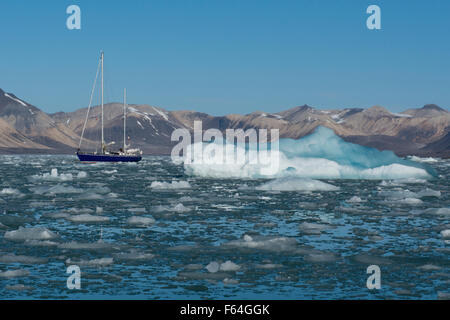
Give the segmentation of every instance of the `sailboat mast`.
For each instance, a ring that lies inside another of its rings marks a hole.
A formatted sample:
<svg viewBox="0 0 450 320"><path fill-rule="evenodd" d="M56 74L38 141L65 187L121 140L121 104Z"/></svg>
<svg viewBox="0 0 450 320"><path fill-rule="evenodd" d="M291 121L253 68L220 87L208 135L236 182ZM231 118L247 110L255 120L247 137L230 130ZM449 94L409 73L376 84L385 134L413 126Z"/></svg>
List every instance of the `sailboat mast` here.
<svg viewBox="0 0 450 320"><path fill-rule="evenodd" d="M104 54L102 50L101 55L101 114L101 139L102 155L104 152Z"/></svg>
<svg viewBox="0 0 450 320"><path fill-rule="evenodd" d="M123 128L124 126L123 133L123 148L124 154L126 151L126 88L124 88L124 121Z"/></svg>

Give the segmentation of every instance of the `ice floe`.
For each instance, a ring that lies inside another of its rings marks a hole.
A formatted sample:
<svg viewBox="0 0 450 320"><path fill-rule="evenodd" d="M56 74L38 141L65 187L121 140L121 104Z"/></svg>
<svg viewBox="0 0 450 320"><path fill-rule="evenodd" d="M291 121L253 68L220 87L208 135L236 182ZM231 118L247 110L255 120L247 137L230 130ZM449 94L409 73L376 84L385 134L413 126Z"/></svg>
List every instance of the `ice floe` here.
<svg viewBox="0 0 450 320"><path fill-rule="evenodd" d="M2 195L14 197L19 198L24 196L25 195L18 190L19 189L11 188L4 188L0 191L0 195Z"/></svg>
<svg viewBox="0 0 450 320"><path fill-rule="evenodd" d="M33 290L33 287L24 285L25 284L16 284L14 285L9 285L5 286L6 291L7 290L18 291L28 291Z"/></svg>
<svg viewBox="0 0 450 320"><path fill-rule="evenodd" d="M450 239L450 229L445 229L447 230L442 230L440 233L443 238L446 239Z"/></svg>
<svg viewBox="0 0 450 320"><path fill-rule="evenodd" d="M8 264L10 263L31 264L29 265L36 264L43 264L47 262L46 258L35 257L22 255L17 255L13 253L10 253L0 256L0 263L4 263Z"/></svg>
<svg viewBox="0 0 450 320"><path fill-rule="evenodd" d="M182 213L191 211L192 210L188 207L186 207L181 203L171 206L164 206L162 205L154 207L153 211L154 210L156 212L164 212L166 211L171 212Z"/></svg>
<svg viewBox="0 0 450 320"><path fill-rule="evenodd" d="M213 273L214 273L218 272L220 268L220 264L218 262L214 261L212 262L211 262L204 268L206 268L208 272Z"/></svg>
<svg viewBox="0 0 450 320"><path fill-rule="evenodd" d="M235 285L239 284L239 281L235 279L225 278L223 281L224 284L227 285Z"/></svg>
<svg viewBox="0 0 450 320"><path fill-rule="evenodd" d="M441 270L442 268L438 266L431 264L425 264L427 265L423 265L419 267L418 268L418 269L428 271L432 271Z"/></svg>
<svg viewBox="0 0 450 320"><path fill-rule="evenodd" d="M431 197L440 197L442 192L437 191L427 188L418 192L413 192L409 190L405 190L397 188L393 190L387 190L379 191L379 195L385 197L388 202L392 202L400 204L417 205L424 203L420 198Z"/></svg>
<svg viewBox="0 0 450 320"><path fill-rule="evenodd" d="M21 241L30 240L48 240L53 239L58 237L57 234L43 227L28 227L30 228L19 227L19 230L8 231L4 233L4 238L10 240L23 240Z"/></svg>
<svg viewBox="0 0 450 320"><path fill-rule="evenodd" d="M308 222L304 222L299 225L299 227L300 231L305 234L310 235L319 235L324 231L331 229L335 227L326 224L312 223Z"/></svg>
<svg viewBox="0 0 450 320"><path fill-rule="evenodd" d="M51 247L58 246L59 244L59 243L54 241L48 240L25 240L24 244L28 246L37 247Z"/></svg>
<svg viewBox="0 0 450 320"><path fill-rule="evenodd" d="M211 262L205 267L209 273L215 273L219 271L228 272L235 272L239 270L240 266L236 264L229 260L225 261L227 262L221 263L215 261Z"/></svg>
<svg viewBox="0 0 450 320"><path fill-rule="evenodd" d="M111 219L109 217L96 215L86 214L81 214L77 215L73 215L66 218L66 219L71 221L74 222L79 222L81 223L86 222L90 223L103 222L107 222Z"/></svg>
<svg viewBox="0 0 450 320"><path fill-rule="evenodd" d="M417 205L421 204L424 202L420 199L414 198L405 198L401 199L395 200L395 202L400 204Z"/></svg>
<svg viewBox="0 0 450 320"><path fill-rule="evenodd" d="M151 217L133 216L127 219L127 223L131 225L146 226L150 225L154 223L155 223L155 219Z"/></svg>
<svg viewBox="0 0 450 320"><path fill-rule="evenodd" d="M62 243L57 246L61 249L76 250L101 251L110 251L115 249L116 248L112 245L108 243L102 241L90 242L82 242L70 241L72 242Z"/></svg>
<svg viewBox="0 0 450 320"><path fill-rule="evenodd" d="M104 170L101 172L107 173L105 174L110 174L117 173L117 170L115 169L111 170Z"/></svg>
<svg viewBox="0 0 450 320"><path fill-rule="evenodd" d="M221 263L220 268L221 271L227 272L231 271L233 272L238 271L241 267L238 265L229 260L225 261L227 262Z"/></svg>
<svg viewBox="0 0 450 320"><path fill-rule="evenodd" d="M423 184L427 183L428 180L424 179L414 178L403 178L405 179L388 180L384 180L379 184L382 186L402 186L406 184Z"/></svg>
<svg viewBox="0 0 450 320"><path fill-rule="evenodd" d="M35 193L35 194L44 195L65 194L77 194L82 193L85 191L83 189L70 186L66 186L62 184L56 184L58 185L50 186L43 186L33 187L29 189Z"/></svg>
<svg viewBox="0 0 450 320"><path fill-rule="evenodd" d="M77 173L77 178L80 179L85 178L87 177L87 173L83 171L81 171Z"/></svg>
<svg viewBox="0 0 450 320"><path fill-rule="evenodd" d="M450 215L450 208L445 208L428 208L424 210L413 210L412 213L415 214L423 214L438 215L442 215L447 216L445 215Z"/></svg>
<svg viewBox="0 0 450 320"><path fill-rule="evenodd" d="M153 181L150 186L150 188L155 189L187 189L191 188L191 185L186 181L178 181L174 180L171 182L167 182Z"/></svg>
<svg viewBox="0 0 450 320"><path fill-rule="evenodd" d="M345 201L348 203L359 203L364 202L361 198L357 196L354 196L349 199Z"/></svg>
<svg viewBox="0 0 450 320"><path fill-rule="evenodd" d="M154 254L145 252L140 252L136 250L133 249L128 252L122 252L114 255L115 258L119 260L137 261L141 261L150 260L154 258Z"/></svg>
<svg viewBox="0 0 450 320"><path fill-rule="evenodd" d="M4 272L0 272L0 278L10 278L25 277L29 275L30 274L28 270L21 269L17 269L15 270L9 270Z"/></svg>
<svg viewBox="0 0 450 320"><path fill-rule="evenodd" d="M12 188L3 188L0 192L0 194L11 195L15 194L19 194L20 193L19 190Z"/></svg>
<svg viewBox="0 0 450 320"><path fill-rule="evenodd" d="M334 191L339 190L339 187L317 180L309 179L305 178L289 177L279 178L263 184L255 188L258 190L271 191Z"/></svg>
<svg viewBox="0 0 450 320"><path fill-rule="evenodd" d="M256 249L277 252L289 251L294 250L297 244L296 239L292 238L285 237L279 236L255 236L246 235L241 239L237 240L233 240L222 245L226 248L227 247L247 249Z"/></svg>
<svg viewBox="0 0 450 320"><path fill-rule="evenodd" d="M439 191L434 190L427 188L423 190L422 190L417 193L418 197L422 198L423 197L441 197L441 192Z"/></svg>
<svg viewBox="0 0 450 320"><path fill-rule="evenodd" d="M413 161L425 163L434 163L439 162L439 160L431 157L423 158L415 156L409 156L408 158Z"/></svg>
<svg viewBox="0 0 450 320"><path fill-rule="evenodd" d="M338 257L333 253L325 252L321 252L319 253L313 253L306 255L305 260L310 262L319 263L327 263L336 261Z"/></svg>
<svg viewBox="0 0 450 320"><path fill-rule="evenodd" d="M266 263L264 264L259 264L255 266L258 269L266 269L270 270L271 269L275 269L283 267L281 264Z"/></svg>
<svg viewBox="0 0 450 320"><path fill-rule="evenodd" d="M146 208L141 207L139 208L129 208L127 209L128 211L133 213L134 214L141 214L146 213Z"/></svg>
<svg viewBox="0 0 450 320"><path fill-rule="evenodd" d="M68 265L72 265L72 264L80 266L86 266L105 267L110 265L114 262L113 258L101 258L89 260L80 260L74 261L70 258L66 260L66 264Z"/></svg>
<svg viewBox="0 0 450 320"><path fill-rule="evenodd" d="M58 170L56 168L52 168L50 173L44 173L41 175L34 175L30 177L34 180L57 181L62 181L60 182L68 181L72 181L74 176L70 173L62 173L58 174Z"/></svg>

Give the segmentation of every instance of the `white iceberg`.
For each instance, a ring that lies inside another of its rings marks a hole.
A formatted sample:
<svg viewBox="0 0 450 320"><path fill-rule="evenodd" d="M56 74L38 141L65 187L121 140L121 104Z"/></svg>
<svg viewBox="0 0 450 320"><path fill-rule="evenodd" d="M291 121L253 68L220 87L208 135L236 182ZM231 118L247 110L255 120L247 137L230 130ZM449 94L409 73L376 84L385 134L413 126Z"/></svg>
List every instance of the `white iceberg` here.
<svg viewBox="0 0 450 320"><path fill-rule="evenodd" d="M318 127L315 132L299 140L279 139L279 150L272 150L260 152L256 151L257 157L253 153L258 149L258 145L249 145L245 148L241 146L236 147L232 144L223 144L218 142L208 143L203 143L202 148L191 145L187 149L187 155L184 159L184 167L187 174L204 177L221 178L258 178L297 177L315 179L406 179L410 178L421 179L431 179L435 174L433 169L416 162L399 158L392 151L383 151L350 143L335 135L332 130L324 127ZM217 152L225 157L222 161L212 161L208 158L204 158L204 151L214 143L219 148L223 148L224 152ZM227 148L236 149L246 156L238 163L234 157L229 157L226 152ZM270 170L266 170L268 165L272 166Z"/></svg>

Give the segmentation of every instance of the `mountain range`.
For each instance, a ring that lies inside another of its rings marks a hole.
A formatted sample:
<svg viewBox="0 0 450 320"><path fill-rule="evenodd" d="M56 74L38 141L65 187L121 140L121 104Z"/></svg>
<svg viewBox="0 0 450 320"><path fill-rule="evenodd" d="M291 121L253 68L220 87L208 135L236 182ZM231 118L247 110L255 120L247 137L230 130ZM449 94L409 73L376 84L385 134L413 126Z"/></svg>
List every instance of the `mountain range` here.
<svg viewBox="0 0 450 320"><path fill-rule="evenodd" d="M262 128L270 129L275 128L279 129L281 138L298 139L313 132L318 126L325 126L333 130L346 141L383 150L391 150L400 156L413 155L425 157L435 157L450 158L450 112L434 104L429 104L419 108L412 108L399 113L393 113L380 106L374 106L368 109L358 108L350 108L323 110L306 105L296 107L276 113L270 113L258 111L246 115L236 114L218 116L192 111L170 111L154 106L129 104L127 118L127 135L132 146L141 148L145 154L170 154L172 147L178 142L171 142L172 130L179 128L185 128L192 131L194 121L201 120L203 129L216 128L222 131L229 128L237 129ZM11 93L7 93L0 89L0 154L26 154L30 153L53 154L74 153L78 147L81 133L86 117L87 108L82 108L72 112L61 112L48 114L35 106ZM105 142L115 142L120 147L123 140L123 105L119 103L104 104L104 124ZM99 148L100 134L101 106L94 106L89 113L82 148L94 150Z"/></svg>

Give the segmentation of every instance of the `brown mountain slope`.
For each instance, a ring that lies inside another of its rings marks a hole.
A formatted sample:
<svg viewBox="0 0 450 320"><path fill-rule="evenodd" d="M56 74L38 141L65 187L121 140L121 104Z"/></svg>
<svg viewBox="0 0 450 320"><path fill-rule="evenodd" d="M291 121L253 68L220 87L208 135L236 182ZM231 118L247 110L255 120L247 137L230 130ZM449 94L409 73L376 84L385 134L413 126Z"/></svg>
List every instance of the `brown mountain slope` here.
<svg viewBox="0 0 450 320"><path fill-rule="evenodd" d="M70 152L78 145L78 138L77 134L64 124L56 122L49 115L25 101L20 99L11 93L7 93L0 89L0 126L0 130L6 135L0 148L8 150L10 152L19 152L23 149L35 152L36 149L51 153Z"/></svg>
<svg viewBox="0 0 450 320"><path fill-rule="evenodd" d="M280 130L280 137L297 139L309 134L319 126L326 126L348 141L384 150L392 150L400 155L441 156L449 156L448 136L450 129L450 112L435 105L427 105L422 108L408 110L402 113L392 113L383 107L375 106L368 109L354 108L319 110L307 105L296 107L277 113L254 112L246 115L234 114L223 116L215 116L193 111L168 111L161 108L148 105L129 105L127 119L127 141L134 147L139 147L147 154L169 154L171 149L177 142L171 142L172 132L179 127L193 131L194 121L202 121L203 130L214 128L224 131L228 128L240 129L259 128L271 129L275 128ZM79 109L74 112L47 114L12 94L7 94L0 89L0 152L7 153L27 152L71 153L76 150L86 117L87 108ZM119 103L111 103L104 106L105 142L115 144L118 149L123 143L123 105ZM90 150L100 149L101 106L91 108L88 118L82 148Z"/></svg>

